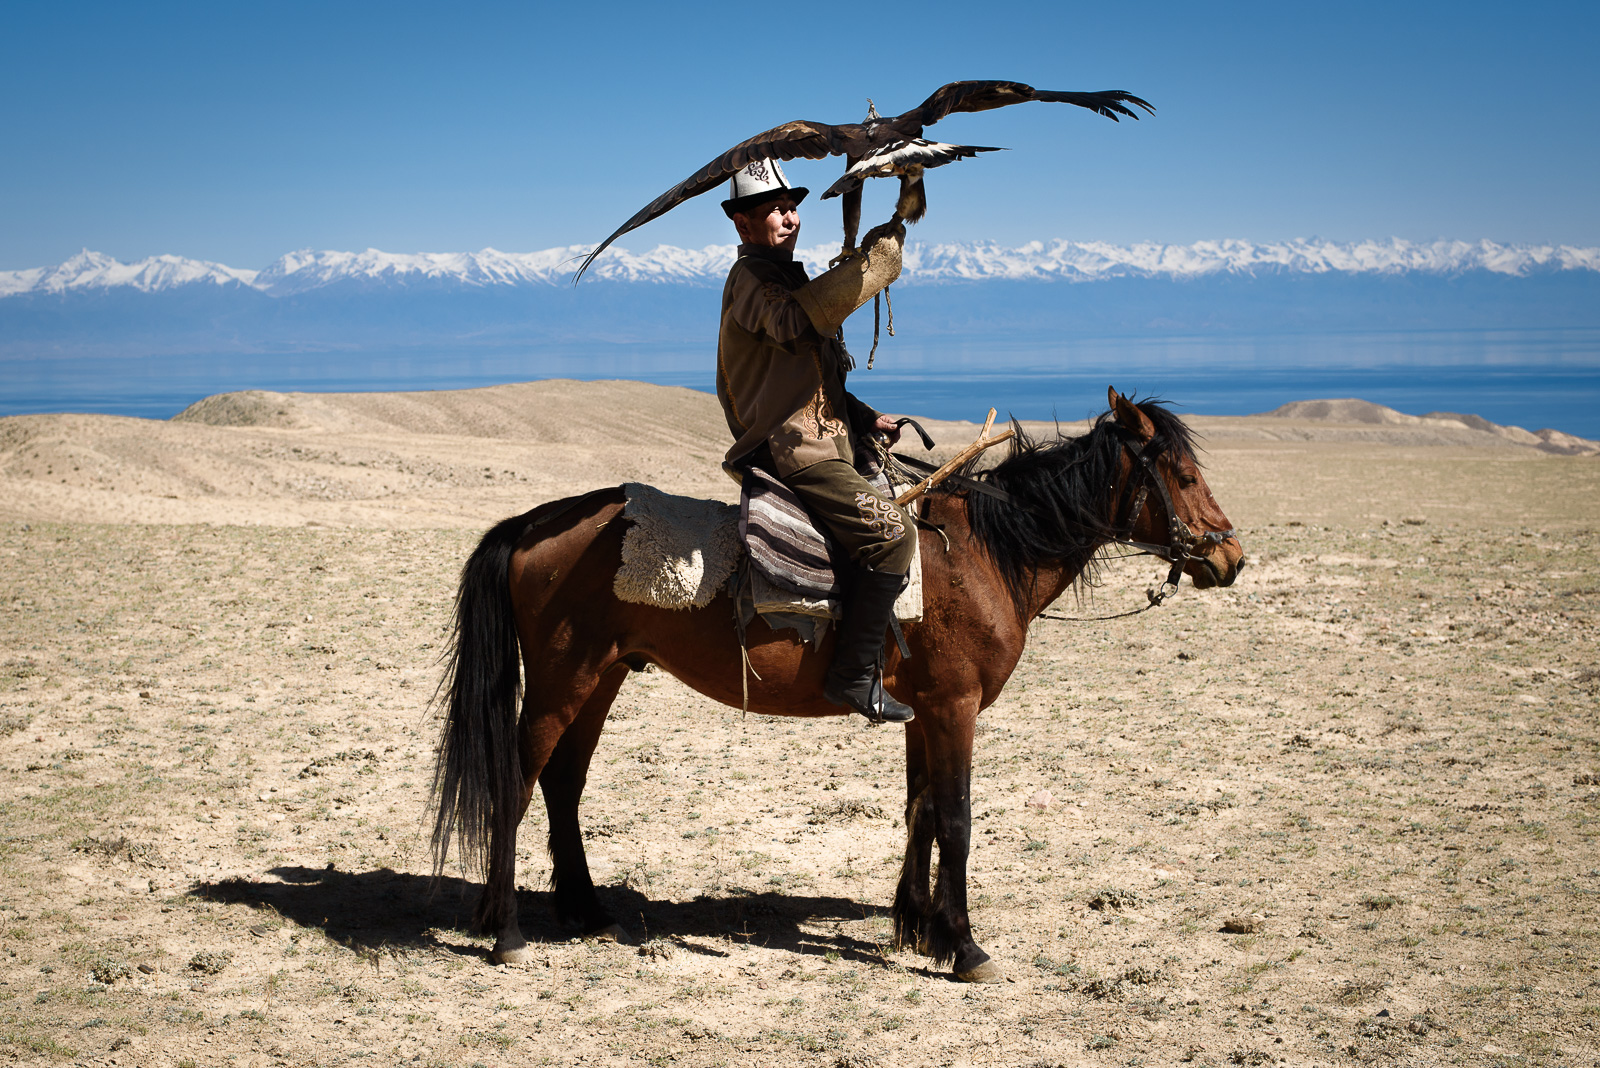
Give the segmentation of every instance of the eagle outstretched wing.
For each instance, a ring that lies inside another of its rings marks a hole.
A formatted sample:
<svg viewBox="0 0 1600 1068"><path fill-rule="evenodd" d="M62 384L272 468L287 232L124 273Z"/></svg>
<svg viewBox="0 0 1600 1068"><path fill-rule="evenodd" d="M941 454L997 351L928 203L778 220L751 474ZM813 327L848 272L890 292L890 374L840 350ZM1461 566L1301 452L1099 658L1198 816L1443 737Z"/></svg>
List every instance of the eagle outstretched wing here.
<svg viewBox="0 0 1600 1068"><path fill-rule="evenodd" d="M1031 101L1071 103L1118 122L1119 116L1140 117L1128 104L1153 114L1153 106L1125 91L1082 92L1038 90L1024 83L1005 81L961 81L942 86L915 109L889 119L878 118L875 109L865 122L836 125L797 120L769 129L733 147L648 204L591 251L574 275L574 285L599 255L619 237L664 214L685 201L709 191L756 159L819 159L842 153L859 162L891 152L920 139L924 128L953 113L983 111ZM957 154L939 158L934 154L921 166L935 166L964 156ZM859 187L859 179L852 185L835 184L827 196ZM898 173L893 167L883 173Z"/></svg>
<svg viewBox="0 0 1600 1068"><path fill-rule="evenodd" d="M1137 120L1140 116L1126 105L1131 104L1152 115L1155 109L1141 98L1120 90L1089 92L1039 90L1023 83L1004 81L964 81L950 83L938 89L917 108L888 121L910 137L919 135L922 127L928 126L953 113L984 111L1026 102L1063 102L1083 107L1114 121L1122 115Z"/></svg>
<svg viewBox="0 0 1600 1068"><path fill-rule="evenodd" d="M765 131L733 147L648 204L610 235L587 256L573 278L575 283L595 259L617 238L657 218L683 202L715 188L754 160L761 159L791 160L795 158L820 159L835 153L833 127L804 120L796 120Z"/></svg>

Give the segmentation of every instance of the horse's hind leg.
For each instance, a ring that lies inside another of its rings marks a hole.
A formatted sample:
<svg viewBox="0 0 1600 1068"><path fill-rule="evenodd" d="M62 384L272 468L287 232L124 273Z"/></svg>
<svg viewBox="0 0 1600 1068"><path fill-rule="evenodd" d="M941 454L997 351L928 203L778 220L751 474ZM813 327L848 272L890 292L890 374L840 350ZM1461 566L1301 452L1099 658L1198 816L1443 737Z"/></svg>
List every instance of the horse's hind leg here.
<svg viewBox="0 0 1600 1068"><path fill-rule="evenodd" d="M525 694L517 728L517 739L523 783L515 812L496 813L495 827L490 839L488 869L484 890L474 917L474 928L497 937L490 956L497 963L523 963L530 959L518 920L515 890L517 832L531 800L535 781L561 738L571 718L545 707L531 688Z"/></svg>
<svg viewBox="0 0 1600 1068"><path fill-rule="evenodd" d="M518 731L523 787L514 819L509 813L491 838L488 875L474 926L497 937L491 955L497 963L522 963L528 959L527 944L520 930L515 899L516 835L537 783L543 782L550 822L558 907L562 899L559 887L574 851L567 843L575 843L577 865L593 898L576 821L577 801L606 713L627 673L619 667L599 677L579 675L560 698L552 700L534 677L525 696ZM570 791L570 816L563 815L563 805L551 803L551 795L564 799ZM570 823L570 836L558 831Z"/></svg>
<svg viewBox="0 0 1600 1068"><path fill-rule="evenodd" d="M906 726L906 773L907 799L905 815L907 841L901 876L897 887L893 908L896 945L921 948L925 938L927 917L931 909L929 887L932 848L935 834L933 797L929 787L926 744L920 721L913 721Z"/></svg>
<svg viewBox="0 0 1600 1068"><path fill-rule="evenodd" d="M586 936L617 939L623 934L613 918L601 907L588 868L577 814L590 761L599 739L609 708L629 671L619 663L603 675L574 720L561 737L539 777L549 819L549 849L552 859L552 884L556 913L563 922L575 923Z"/></svg>

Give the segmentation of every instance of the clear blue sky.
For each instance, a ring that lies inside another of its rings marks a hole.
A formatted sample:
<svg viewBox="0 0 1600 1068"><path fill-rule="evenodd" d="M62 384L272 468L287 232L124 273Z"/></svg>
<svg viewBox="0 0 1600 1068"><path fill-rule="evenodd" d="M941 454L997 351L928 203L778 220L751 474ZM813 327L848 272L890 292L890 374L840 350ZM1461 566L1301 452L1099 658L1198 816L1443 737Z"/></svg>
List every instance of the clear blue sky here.
<svg viewBox="0 0 1600 1068"><path fill-rule="evenodd" d="M127 259L166 252L257 268L292 248L520 251L598 241L648 200L736 141L787 119L859 120L871 95L885 113L905 111L946 80L1002 77L1058 89L1128 88L1156 104L1156 117L1116 125L1076 108L1037 104L945 120L933 136L1014 150L945 168L930 178L930 215L915 236L925 240L1111 240L1451 238L1600 245L1600 5L1590 3L1010 3L827 3L808 5L573 3L94 4L16 0L0 10L0 270L56 263L85 245ZM623 240L625 247L726 242L729 231L710 194ZM803 245L837 240L837 211L811 203ZM791 178L821 188L840 168L832 161L792 165ZM887 214L891 183L878 183L867 216Z"/></svg>

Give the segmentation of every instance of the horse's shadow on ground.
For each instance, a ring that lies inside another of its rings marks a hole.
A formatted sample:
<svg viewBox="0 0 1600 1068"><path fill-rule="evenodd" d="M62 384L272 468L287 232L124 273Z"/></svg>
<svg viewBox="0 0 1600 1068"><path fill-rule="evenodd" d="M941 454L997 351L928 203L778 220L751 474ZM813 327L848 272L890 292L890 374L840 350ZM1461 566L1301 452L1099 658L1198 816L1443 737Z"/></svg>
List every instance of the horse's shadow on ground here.
<svg viewBox="0 0 1600 1068"><path fill-rule="evenodd" d="M464 955L487 955L487 945L439 937L444 931L468 935L472 910L483 887L458 878L406 874L385 868L355 873L298 866L271 868L275 880L236 878L196 884L188 893L198 899L268 909L302 927L319 929L331 938L354 949L377 952L410 947ZM710 956L729 956L719 943L757 945L804 955L835 953L849 960L880 962L883 947L842 932L841 923L888 915L886 909L841 898L734 892L682 902L652 900L631 887L611 886L598 889L602 903L616 916L634 943L650 938L672 940L692 952ZM550 944L572 942L579 933L555 921L548 892L519 889L517 896L521 929L529 942Z"/></svg>

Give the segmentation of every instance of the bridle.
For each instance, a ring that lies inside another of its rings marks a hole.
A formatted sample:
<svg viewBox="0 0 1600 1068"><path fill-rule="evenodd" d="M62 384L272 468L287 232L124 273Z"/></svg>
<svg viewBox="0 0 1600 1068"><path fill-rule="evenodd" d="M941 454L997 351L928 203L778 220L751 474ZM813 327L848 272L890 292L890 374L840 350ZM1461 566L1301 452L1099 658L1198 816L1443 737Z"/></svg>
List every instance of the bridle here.
<svg viewBox="0 0 1600 1068"><path fill-rule="evenodd" d="M1236 535L1235 528L1196 535L1178 514L1172 495L1156 466L1156 459L1164 451L1158 440L1154 438L1136 450L1134 446L1136 439L1131 432L1118 426L1123 448L1129 452L1133 461L1130 477L1138 479L1136 492L1128 499L1125 518L1115 524L1108 540L1169 561L1171 565L1167 576L1158 589L1146 592L1152 608L1177 591L1184 565L1191 560L1204 560L1201 550L1218 545ZM1166 546L1135 540L1132 535L1145 506L1152 485L1160 496L1168 517Z"/></svg>
<svg viewBox="0 0 1600 1068"><path fill-rule="evenodd" d="M1130 481L1136 480L1137 489L1119 510L1127 514L1110 529L1097 532L1108 542L1125 546L1170 562L1168 574L1158 588L1146 591L1147 605L1118 615L1082 618L1050 615L1041 612L1039 617L1064 621L1096 621L1120 618L1159 607L1164 599L1177 591L1184 565L1191 560L1204 560L1202 551L1236 536L1236 528L1196 535L1178 514L1172 495L1155 464L1166 444L1155 437L1136 448L1139 439L1128 428L1113 424L1122 446L1132 457ZM1135 540L1132 535L1145 506L1153 485L1167 512L1167 544L1161 545ZM1008 502L1012 499L1008 492L981 480L953 474L946 482ZM918 470L934 472L934 465L895 453L892 460ZM933 442L915 421L907 419L900 422L912 424L930 449ZM933 526L943 536L943 529Z"/></svg>

